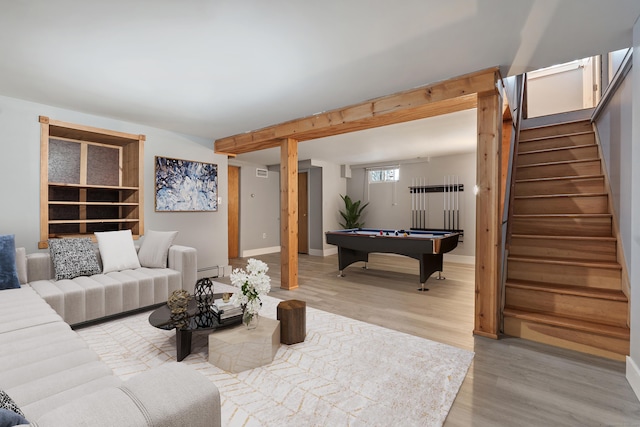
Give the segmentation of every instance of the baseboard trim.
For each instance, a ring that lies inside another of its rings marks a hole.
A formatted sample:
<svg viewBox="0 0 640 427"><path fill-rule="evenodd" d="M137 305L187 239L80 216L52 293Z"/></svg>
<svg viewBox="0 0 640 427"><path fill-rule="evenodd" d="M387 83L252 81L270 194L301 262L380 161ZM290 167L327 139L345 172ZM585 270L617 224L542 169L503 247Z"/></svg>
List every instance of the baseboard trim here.
<svg viewBox="0 0 640 427"><path fill-rule="evenodd" d="M281 247L279 246L273 246L275 247L257 248L259 249L246 250L242 251L242 253L241 257L244 258L253 256L266 255L264 254L276 253L281 251Z"/></svg>
<svg viewBox="0 0 640 427"><path fill-rule="evenodd" d="M335 248L323 249L309 249L309 255L316 256L321 256L323 257L337 254L338 250L337 247L333 247Z"/></svg>
<svg viewBox="0 0 640 427"><path fill-rule="evenodd" d="M465 264L475 265L475 256L469 256L450 254L444 254L444 257L443 261L446 262Z"/></svg>
<svg viewBox="0 0 640 427"><path fill-rule="evenodd" d="M634 361L631 357L627 356L626 359L626 378L635 394L639 401L640 399L640 370Z"/></svg>

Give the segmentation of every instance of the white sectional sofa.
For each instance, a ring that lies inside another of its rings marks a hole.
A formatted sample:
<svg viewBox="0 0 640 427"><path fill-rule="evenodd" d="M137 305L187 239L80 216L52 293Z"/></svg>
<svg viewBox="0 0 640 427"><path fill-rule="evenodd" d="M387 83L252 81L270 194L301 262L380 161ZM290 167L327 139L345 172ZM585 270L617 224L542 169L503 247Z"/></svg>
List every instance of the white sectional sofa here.
<svg viewBox="0 0 640 427"><path fill-rule="evenodd" d="M38 294L27 284L21 288L0 291L0 386L15 402L34 427L85 426L97 427L130 426L188 426L193 427L220 426L220 397L216 386L196 371L178 362L167 364L140 374L124 382L114 376L110 369Z"/></svg>
<svg viewBox="0 0 640 427"><path fill-rule="evenodd" d="M22 248L17 248L16 259L20 282L31 287L69 324L73 326L165 302L174 290L185 289L192 295L197 278L197 253L194 248L183 246L173 245L168 248L168 266L164 268L150 268L144 267L87 276L81 276L70 279L55 280L54 268L50 254L46 251L26 255ZM101 258L96 248L99 262Z"/></svg>
<svg viewBox="0 0 640 427"><path fill-rule="evenodd" d="M166 267L139 267L56 280L51 254L43 252L26 255L24 248L15 248L15 264L20 287L0 290L0 391L4 391L34 427L83 426L99 427L126 426L165 426L216 427L221 425L220 396L216 385L193 369L178 362L169 363L137 375L124 382L115 376L111 370L71 327L97 321L165 302L173 290L184 288L193 294L196 278L196 251L192 248L174 245L164 249L162 261Z"/></svg>

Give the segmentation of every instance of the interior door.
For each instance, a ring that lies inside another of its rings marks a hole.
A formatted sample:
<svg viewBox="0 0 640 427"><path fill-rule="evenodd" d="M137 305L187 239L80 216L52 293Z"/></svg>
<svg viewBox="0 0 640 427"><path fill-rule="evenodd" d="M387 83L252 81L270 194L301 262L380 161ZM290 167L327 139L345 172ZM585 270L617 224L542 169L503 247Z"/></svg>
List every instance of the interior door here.
<svg viewBox="0 0 640 427"><path fill-rule="evenodd" d="M308 253L308 172L300 172L298 175L298 252L306 254Z"/></svg>
<svg viewBox="0 0 640 427"><path fill-rule="evenodd" d="M228 165L228 204L228 255L229 259L238 258L239 256L239 172L240 168L239 167Z"/></svg>
<svg viewBox="0 0 640 427"><path fill-rule="evenodd" d="M584 108L592 108L596 106L599 100L600 94L600 57L593 57L582 59L583 73L583 104Z"/></svg>

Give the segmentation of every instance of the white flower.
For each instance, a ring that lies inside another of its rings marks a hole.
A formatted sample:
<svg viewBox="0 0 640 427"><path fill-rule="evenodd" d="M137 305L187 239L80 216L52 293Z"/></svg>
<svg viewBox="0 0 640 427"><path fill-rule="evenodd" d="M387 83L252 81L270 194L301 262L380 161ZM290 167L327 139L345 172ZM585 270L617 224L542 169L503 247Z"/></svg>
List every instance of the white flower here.
<svg viewBox="0 0 640 427"><path fill-rule="evenodd" d="M241 305L245 305L245 310L253 314L258 313L261 306L260 296L267 294L270 290L270 278L266 273L268 269L267 263L252 258L248 260L246 271L239 269L234 269L230 276L232 284L241 289L242 292L234 293L231 299L232 303L237 306Z"/></svg>
<svg viewBox="0 0 640 427"><path fill-rule="evenodd" d="M247 304L248 300L247 296L241 293L235 293L230 297L230 302L235 306L239 306Z"/></svg>

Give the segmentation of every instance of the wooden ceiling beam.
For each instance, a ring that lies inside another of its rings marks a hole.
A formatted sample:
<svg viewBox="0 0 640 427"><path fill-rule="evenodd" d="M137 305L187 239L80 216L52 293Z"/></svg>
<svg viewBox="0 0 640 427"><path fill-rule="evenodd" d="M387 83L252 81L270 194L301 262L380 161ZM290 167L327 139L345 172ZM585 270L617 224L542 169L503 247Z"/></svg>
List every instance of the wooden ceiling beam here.
<svg viewBox="0 0 640 427"><path fill-rule="evenodd" d="M280 146L283 139L292 138L303 141L399 123L475 108L477 104L476 94L495 90L497 77L500 70L496 67L410 90L378 98L354 105L286 122L261 129L216 140L214 144L215 153L240 154Z"/></svg>

